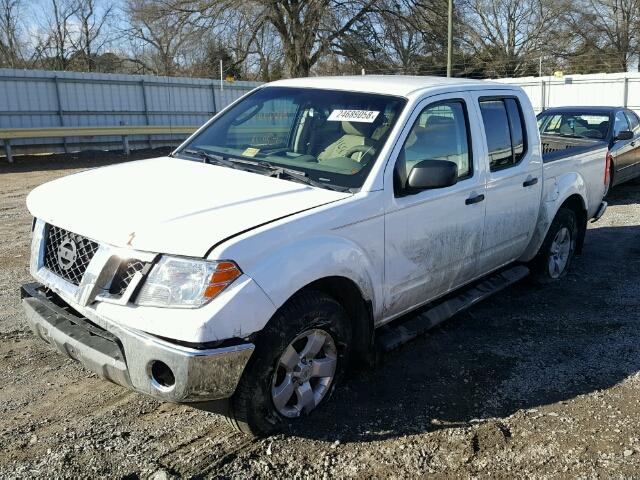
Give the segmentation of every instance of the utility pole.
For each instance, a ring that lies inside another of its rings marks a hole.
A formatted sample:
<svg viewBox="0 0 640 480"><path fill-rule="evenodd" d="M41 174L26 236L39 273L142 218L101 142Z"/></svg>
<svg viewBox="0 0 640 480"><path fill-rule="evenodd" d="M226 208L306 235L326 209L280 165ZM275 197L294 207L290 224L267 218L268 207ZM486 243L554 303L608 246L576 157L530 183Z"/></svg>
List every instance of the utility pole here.
<svg viewBox="0 0 640 480"><path fill-rule="evenodd" d="M541 56L539 59L539 77L542 77L542 60L543 60Z"/></svg>
<svg viewBox="0 0 640 480"><path fill-rule="evenodd" d="M452 65L453 43L453 0L448 0L448 34L447 57L447 77L451 77L452 73Z"/></svg>
<svg viewBox="0 0 640 480"><path fill-rule="evenodd" d="M222 92L224 87L223 72L223 61L221 58L219 62L220 78L220 89Z"/></svg>

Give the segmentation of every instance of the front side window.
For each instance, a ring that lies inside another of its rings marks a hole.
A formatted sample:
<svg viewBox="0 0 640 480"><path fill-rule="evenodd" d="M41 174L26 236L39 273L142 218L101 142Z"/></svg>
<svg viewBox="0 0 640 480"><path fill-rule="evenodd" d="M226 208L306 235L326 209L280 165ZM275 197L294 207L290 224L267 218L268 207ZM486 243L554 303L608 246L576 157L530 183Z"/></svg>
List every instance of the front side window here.
<svg viewBox="0 0 640 480"><path fill-rule="evenodd" d="M489 156L490 170L494 171L513 166L519 163L526 151L526 133L524 120L518 101L513 98L501 98L499 99L488 99L480 101L480 106L486 138Z"/></svg>
<svg viewBox="0 0 640 480"><path fill-rule="evenodd" d="M317 186L351 188L360 188L378 156L407 100L398 97L355 92L283 87L267 87L258 90L225 112L177 153L182 157L196 160L198 153L217 156L228 162L233 160L236 168L245 167L256 172L269 174L269 168L275 174L283 169L314 181Z"/></svg>
<svg viewBox="0 0 640 480"><path fill-rule="evenodd" d="M632 131L637 132L640 126L640 122L637 115L633 112L629 110L628 109L625 113Z"/></svg>
<svg viewBox="0 0 640 480"><path fill-rule="evenodd" d="M622 111L618 111L615 116L614 129L614 138L621 132L630 130L629 124L626 117Z"/></svg>
<svg viewBox="0 0 640 480"><path fill-rule="evenodd" d="M446 160L456 163L458 168L458 178L464 178L470 176L472 172L469 135L467 124L466 110L463 102L457 100L437 103L426 107L419 115L406 139L398 158L396 165L396 172L400 177L401 182L406 181L411 170L417 163L426 160Z"/></svg>

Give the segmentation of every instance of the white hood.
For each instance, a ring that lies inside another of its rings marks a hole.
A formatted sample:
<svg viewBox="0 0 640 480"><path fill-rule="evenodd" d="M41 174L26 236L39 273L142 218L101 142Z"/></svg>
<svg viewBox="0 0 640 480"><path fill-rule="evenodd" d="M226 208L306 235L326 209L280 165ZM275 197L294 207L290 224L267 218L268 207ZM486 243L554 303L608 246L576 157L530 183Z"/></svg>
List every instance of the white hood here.
<svg viewBox="0 0 640 480"><path fill-rule="evenodd" d="M241 232L283 217L350 196L350 194L306 186L302 184L238 170L185 160L164 157L110 166L74 174L42 185L33 190L27 198L27 206L32 215L49 223L98 241L121 247L128 247L145 251L202 257L214 244Z"/></svg>

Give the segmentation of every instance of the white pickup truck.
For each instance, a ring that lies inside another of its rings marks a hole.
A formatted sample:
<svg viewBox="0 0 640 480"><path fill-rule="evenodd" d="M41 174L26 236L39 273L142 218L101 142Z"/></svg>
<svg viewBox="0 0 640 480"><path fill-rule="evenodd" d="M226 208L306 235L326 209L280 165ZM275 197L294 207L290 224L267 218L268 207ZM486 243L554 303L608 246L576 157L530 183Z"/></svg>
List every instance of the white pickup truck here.
<svg viewBox="0 0 640 480"><path fill-rule="evenodd" d="M294 421L326 401L352 359L371 359L371 352L391 348L531 272L544 281L561 277L584 242L587 221L604 213L605 152L592 152L544 163L534 111L521 88L482 81L420 77L359 76L284 80L261 86L220 112L169 156L94 169L49 182L31 191L26 203L34 218L30 271L37 282L21 287L28 323L40 337L102 377L161 400L197 404L227 397L231 422L243 431L259 435ZM405 315L421 306L421 315Z"/></svg>

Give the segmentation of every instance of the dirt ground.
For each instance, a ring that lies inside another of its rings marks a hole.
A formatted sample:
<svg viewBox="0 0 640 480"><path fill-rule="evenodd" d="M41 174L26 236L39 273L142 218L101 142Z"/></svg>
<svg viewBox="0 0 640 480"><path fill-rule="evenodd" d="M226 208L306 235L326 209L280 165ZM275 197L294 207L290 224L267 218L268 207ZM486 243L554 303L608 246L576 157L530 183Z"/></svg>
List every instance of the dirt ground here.
<svg viewBox="0 0 640 480"><path fill-rule="evenodd" d="M308 418L291 433L254 441L232 431L221 417L182 406L160 403L99 379L34 337L26 326L18 295L19 284L28 281L28 249L31 220L25 206L25 195L38 184L89 167L123 159L111 156L86 154L76 158L18 160L13 167L0 166L0 478L27 477L205 478L414 477L430 474L436 477L605 477L628 478L640 476L640 185L622 185L613 191L608 212L598 223L590 225L583 255L577 258L567 278L543 288L521 283L454 318L423 337L384 357L381 366L355 371L324 408Z"/></svg>

